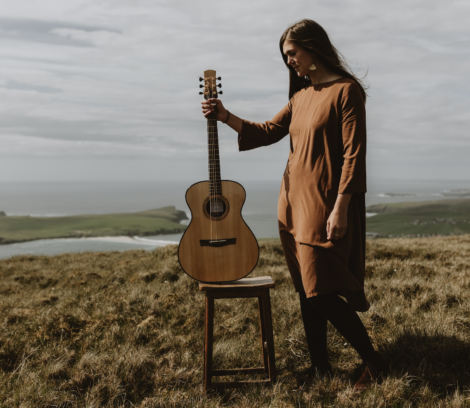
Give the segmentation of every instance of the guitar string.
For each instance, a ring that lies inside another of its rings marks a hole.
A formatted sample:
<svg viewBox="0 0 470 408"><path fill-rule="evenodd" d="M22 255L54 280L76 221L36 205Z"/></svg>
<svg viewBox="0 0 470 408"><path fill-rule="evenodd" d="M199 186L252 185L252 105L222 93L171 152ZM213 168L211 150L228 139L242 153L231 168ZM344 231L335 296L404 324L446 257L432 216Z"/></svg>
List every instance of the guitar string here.
<svg viewBox="0 0 470 408"><path fill-rule="evenodd" d="M210 180L211 200L211 223L212 228L211 230L213 235L215 226L213 216L215 208L214 189L213 182L214 176L214 172L212 164L213 151L214 147L213 146L213 142L212 125L214 112L212 112L211 115L211 119L209 122L210 144L211 142L210 149L210 168L211 176ZM210 240L214 240L214 236L212 235ZM212 87L211 89L211 99L212 97Z"/></svg>
<svg viewBox="0 0 470 408"><path fill-rule="evenodd" d="M215 218L214 214L216 210L217 201L216 200L214 188L215 173L214 164L213 166L214 158L214 153L215 149L214 142L214 133L213 129L214 123L214 116L217 115L215 108L213 113L212 111L211 129L210 127L211 137L211 148L212 150L211 159L212 181L211 179L212 187L212 205L213 203L212 212L212 224L214 227L215 236L213 239L217 240L217 225L215 222ZM215 96L213 93L214 85L214 81L211 81L211 97Z"/></svg>
<svg viewBox="0 0 470 408"><path fill-rule="evenodd" d="M218 193L218 171L216 163L217 163L215 156L217 153L217 106L216 107L214 114L212 131L213 133L213 154L212 158L214 171L214 188L215 192L214 197L215 207L216 205L215 211L218 216L219 208L219 199L217 195ZM216 219L214 219L215 223L214 222L215 232L215 240L218 241L218 223ZM214 90L215 95L213 96L217 97L215 80L215 76L214 76L212 85Z"/></svg>
<svg viewBox="0 0 470 408"><path fill-rule="evenodd" d="M210 194L209 201L209 213L210 217L211 233L211 242L213 239L213 230L212 209L213 200L212 195L212 189L211 182L212 178L211 157L212 150L211 141L211 120L212 112L209 116L208 124L209 128L208 130L209 150L209 196ZM212 91L209 91L209 98L211 97L210 92Z"/></svg>
<svg viewBox="0 0 470 408"><path fill-rule="evenodd" d="M216 157L219 153L218 139L217 118L215 112L214 125L213 131L214 133L214 162L215 181L217 194L219 194L219 190L220 170L219 160L218 156ZM217 197L217 203L218 207L217 208L218 212L222 207L222 205L220 197ZM216 221L215 227L216 231L216 241L219 239L218 234L218 229L219 223ZM216 97L218 97L217 93L216 82L215 76L214 75L213 86L215 91Z"/></svg>
<svg viewBox="0 0 470 408"><path fill-rule="evenodd" d="M211 162L212 180L211 178L212 188L213 205L212 212L212 222L214 227L215 233L215 240L217 240L217 225L215 221L215 213L217 209L217 203L216 194L215 181L216 173L214 163L214 157L215 147L214 132L213 128L214 124L214 118L217 114L216 111L217 107L215 106L214 112L212 114L212 121L210 130L211 134ZM211 97L214 97L214 82L212 77L211 80Z"/></svg>
<svg viewBox="0 0 470 408"><path fill-rule="evenodd" d="M207 123L208 129L207 129L208 151L208 163L209 163L208 167L209 187L209 214L210 228L210 232L211 242L212 240L212 236L211 203L211 194L210 179L211 177L210 158L211 149L210 144L210 118L211 114L209 114L207 118ZM205 84L204 87L205 100L210 99L210 95L208 93L208 86L207 79L205 76L204 81Z"/></svg>
<svg viewBox="0 0 470 408"><path fill-rule="evenodd" d="M210 130L211 136L211 171L212 175L210 183L212 184L211 187L212 206L211 209L211 221L214 231L217 227L217 226L214 222L214 215L216 202L215 199L214 183L215 173L213 164L214 158L214 134L212 130L212 126L214 125L214 115L218 115L214 112L212 112L212 116L210 124L211 126L209 132ZM212 92L212 85L211 88L211 97L213 97ZM214 240L214 237L212 237L212 240Z"/></svg>
<svg viewBox="0 0 470 408"><path fill-rule="evenodd" d="M213 121L211 129L212 133L213 152L212 156L213 174L213 181L214 203L214 213L218 215L218 208L217 185L217 171L215 163L216 141L216 136L215 131L217 111L217 106L215 106ZM215 216L214 218L215 240L217 241L218 224ZM212 80L212 88L214 93L213 96L215 96L215 77Z"/></svg>
<svg viewBox="0 0 470 408"><path fill-rule="evenodd" d="M216 203L214 187L214 183L215 173L213 164L214 146L213 124L216 113L214 108L214 112L211 113L211 120L209 121L210 145L211 143L210 150L211 151L210 158L210 168L211 176L210 180L211 198L211 240L214 241L214 231L217 227L214 221L214 213L216 209ZM213 95L213 82L211 77L210 90L210 95L212 99Z"/></svg>

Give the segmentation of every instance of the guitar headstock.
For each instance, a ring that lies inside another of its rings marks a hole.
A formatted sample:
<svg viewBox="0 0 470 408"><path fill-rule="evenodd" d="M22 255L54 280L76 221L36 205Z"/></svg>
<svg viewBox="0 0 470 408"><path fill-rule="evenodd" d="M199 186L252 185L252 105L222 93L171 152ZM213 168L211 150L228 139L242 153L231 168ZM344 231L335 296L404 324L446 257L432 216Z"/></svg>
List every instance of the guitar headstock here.
<svg viewBox="0 0 470 408"><path fill-rule="evenodd" d="M221 77L216 78L216 70L205 70L204 73L204 78L200 77L198 81L204 81L204 85L200 85L200 88L204 88L204 91L198 94L203 95L206 100L213 98L218 98L218 95L224 93L221 91L217 91L217 87L221 88L223 84L216 84L216 80L221 80Z"/></svg>

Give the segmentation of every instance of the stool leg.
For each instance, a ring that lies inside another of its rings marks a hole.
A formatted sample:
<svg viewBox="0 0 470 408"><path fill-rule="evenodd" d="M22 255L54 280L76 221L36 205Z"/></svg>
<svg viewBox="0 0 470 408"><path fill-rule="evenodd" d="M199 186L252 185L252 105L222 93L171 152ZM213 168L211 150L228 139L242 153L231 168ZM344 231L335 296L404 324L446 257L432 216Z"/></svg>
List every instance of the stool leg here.
<svg viewBox="0 0 470 408"><path fill-rule="evenodd" d="M260 323L261 339L262 343L263 359L265 372L269 375L268 354L267 349L266 336L265 327L264 310L263 306L262 297L258 297L259 311Z"/></svg>
<svg viewBox="0 0 470 408"><path fill-rule="evenodd" d="M206 292L205 303L205 339L204 362L204 388L206 393L210 390L212 383L212 367L213 345L213 330L214 308L214 298Z"/></svg>
<svg viewBox="0 0 470 408"><path fill-rule="evenodd" d="M265 289L264 293L262 297L264 319L265 325L266 340L268 348L269 377L272 385L275 381L276 376L275 359L273 332L272 319L271 311L270 294L269 289Z"/></svg>

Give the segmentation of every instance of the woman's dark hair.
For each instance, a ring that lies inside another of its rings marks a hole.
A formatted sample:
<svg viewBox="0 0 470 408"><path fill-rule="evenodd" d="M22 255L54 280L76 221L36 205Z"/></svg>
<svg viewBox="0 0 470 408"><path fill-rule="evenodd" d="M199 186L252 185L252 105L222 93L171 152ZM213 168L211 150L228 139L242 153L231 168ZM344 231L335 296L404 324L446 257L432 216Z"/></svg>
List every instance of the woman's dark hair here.
<svg viewBox="0 0 470 408"><path fill-rule="evenodd" d="M299 46L315 56L328 69L338 75L352 79L359 85L362 94L365 102L366 96L365 87L361 79L357 78L350 67L346 62L344 57L332 44L325 30L319 24L312 20L305 19L290 26L282 35L280 41L280 49L282 57L289 70L289 98L292 98L295 93L311 84L310 76L299 77L293 67L287 64L287 57L283 52L283 46L286 39Z"/></svg>

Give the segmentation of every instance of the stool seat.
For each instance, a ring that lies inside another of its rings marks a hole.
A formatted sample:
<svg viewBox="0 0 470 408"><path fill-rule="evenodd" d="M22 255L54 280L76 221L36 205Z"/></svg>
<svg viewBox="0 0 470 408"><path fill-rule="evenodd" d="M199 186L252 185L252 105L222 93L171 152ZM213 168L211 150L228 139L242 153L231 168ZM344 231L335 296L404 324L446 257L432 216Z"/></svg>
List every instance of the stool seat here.
<svg viewBox="0 0 470 408"><path fill-rule="evenodd" d="M275 288L275 283L271 277L267 276L262 277L244 278L236 281L220 283L200 283L199 286L200 291L205 291L222 289L243 288Z"/></svg>
<svg viewBox="0 0 470 408"><path fill-rule="evenodd" d="M205 333L204 342L205 346L204 351L204 387L207 394L212 389L238 388L250 384L257 383L265 385L273 385L275 378L275 360L272 321L270 298L270 289L275 287L275 283L270 276L264 276L262 277L244 278L233 282L215 283L199 283L199 290L205 292ZM256 297L258 298L262 347L264 366L254 368L219 370L214 370L212 366L213 344L214 299L233 298L249 298ZM269 379L256 381L212 382L212 377L239 374L263 374L267 374Z"/></svg>

